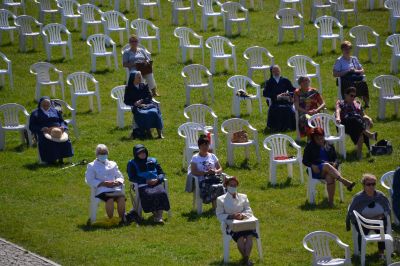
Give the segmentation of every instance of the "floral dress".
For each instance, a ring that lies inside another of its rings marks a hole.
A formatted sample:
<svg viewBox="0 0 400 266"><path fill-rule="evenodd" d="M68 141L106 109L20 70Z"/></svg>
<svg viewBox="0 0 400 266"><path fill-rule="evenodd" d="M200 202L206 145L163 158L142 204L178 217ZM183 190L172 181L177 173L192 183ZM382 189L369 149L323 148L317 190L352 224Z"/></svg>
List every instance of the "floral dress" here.
<svg viewBox="0 0 400 266"><path fill-rule="evenodd" d="M323 100L321 96L317 90L311 87L306 90L303 90L299 88L295 90L294 94L299 98L299 106L307 111L311 110L316 109L321 105L323 104ZM298 110L299 114L299 129L301 137L303 137L309 134L310 129L308 126L308 117L307 113L304 113Z"/></svg>

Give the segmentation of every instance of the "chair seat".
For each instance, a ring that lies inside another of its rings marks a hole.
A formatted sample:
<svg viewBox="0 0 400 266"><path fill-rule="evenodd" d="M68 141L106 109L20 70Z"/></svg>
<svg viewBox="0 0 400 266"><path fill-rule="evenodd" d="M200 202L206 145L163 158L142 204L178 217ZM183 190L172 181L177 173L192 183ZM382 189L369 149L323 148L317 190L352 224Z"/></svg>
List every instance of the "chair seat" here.
<svg viewBox="0 0 400 266"><path fill-rule="evenodd" d="M329 8L332 6L330 5L313 5L317 8Z"/></svg>
<svg viewBox="0 0 400 266"><path fill-rule="evenodd" d="M265 69L269 69L271 67L267 65L262 65L260 66L251 66L252 69L261 70Z"/></svg>
<svg viewBox="0 0 400 266"><path fill-rule="evenodd" d="M9 126L1 127L2 129L8 131L21 130L26 128L26 126L24 125L18 125L16 126Z"/></svg>
<svg viewBox="0 0 400 266"><path fill-rule="evenodd" d="M400 99L400 95L395 95L397 96L388 97L390 96L388 96L382 98L386 101L399 101Z"/></svg>
<svg viewBox="0 0 400 266"><path fill-rule="evenodd" d="M60 82L58 81L40 81L39 84L44 85L53 85L60 84Z"/></svg>
<svg viewBox="0 0 400 266"><path fill-rule="evenodd" d="M100 52L102 53L99 52L97 53L93 53L93 55L98 56L108 56L114 54L111 52Z"/></svg>
<svg viewBox="0 0 400 266"><path fill-rule="evenodd" d="M84 23L89 24L101 24L101 21L97 20L92 20L94 21L84 21Z"/></svg>
<svg viewBox="0 0 400 266"><path fill-rule="evenodd" d="M16 28L16 26L10 26L4 27L6 26L0 26L0 30L15 30Z"/></svg>
<svg viewBox="0 0 400 266"><path fill-rule="evenodd" d="M249 141L242 143L236 143L230 142L231 145L236 146L246 146L254 144L254 141L253 140L249 140Z"/></svg>
<svg viewBox="0 0 400 266"><path fill-rule="evenodd" d="M157 39L157 37L155 36L141 36L138 38L146 40Z"/></svg>
<svg viewBox="0 0 400 266"><path fill-rule="evenodd" d="M337 10L337 12L344 13L354 13L355 12L354 9L344 9L342 10Z"/></svg>
<svg viewBox="0 0 400 266"><path fill-rule="evenodd" d="M327 259L321 259L317 261L317 265L331 266L338 265L344 265L348 262L347 261L346 259L338 258L329 258Z"/></svg>
<svg viewBox="0 0 400 266"><path fill-rule="evenodd" d="M0 74L8 74L8 70L2 69L0 69Z"/></svg>
<svg viewBox="0 0 400 266"><path fill-rule="evenodd" d="M243 22L247 20L244 18L231 18L229 19L228 20L228 21L237 22Z"/></svg>
<svg viewBox="0 0 400 266"><path fill-rule="evenodd" d="M365 238L367 242L370 241L380 241L381 237L380 234L372 234L365 236ZM392 236L391 236L387 234L383 235L385 236L385 241L393 241L393 240Z"/></svg>
<svg viewBox="0 0 400 266"><path fill-rule="evenodd" d="M374 44L358 44L355 46L362 48L368 48L375 47L378 45Z"/></svg>
<svg viewBox="0 0 400 266"><path fill-rule="evenodd" d="M232 54L225 54L221 55L213 55L213 57L221 59L224 58L228 58L232 57Z"/></svg>
<svg viewBox="0 0 400 266"><path fill-rule="evenodd" d="M131 112L131 107L124 105L126 106L119 106L119 110L120 109L126 112Z"/></svg>
<svg viewBox="0 0 400 266"><path fill-rule="evenodd" d="M281 26L281 28L286 29L296 29L300 28L300 25L294 25L292 26Z"/></svg>
<svg viewBox="0 0 400 266"><path fill-rule="evenodd" d="M79 18L82 16L75 14L67 14L69 15L64 15L65 17L70 18Z"/></svg>
<svg viewBox="0 0 400 266"><path fill-rule="evenodd" d="M60 42L49 42L49 45L55 45L53 46L60 45L66 45L67 43L67 41L62 41Z"/></svg>
<svg viewBox="0 0 400 266"><path fill-rule="evenodd" d="M175 10L180 11L187 11L191 10L191 7L178 7L180 8L176 8Z"/></svg>
<svg viewBox="0 0 400 266"><path fill-rule="evenodd" d="M206 16L220 16L223 14L220 12L214 12L210 13L205 13Z"/></svg>
<svg viewBox="0 0 400 266"><path fill-rule="evenodd" d="M26 36L38 36L41 34L38 32L33 32L31 33L24 33L21 35Z"/></svg>
<svg viewBox="0 0 400 266"><path fill-rule="evenodd" d="M327 136L329 137L325 137L325 140L329 142L332 141L333 142L341 140L341 138L336 136Z"/></svg>
<svg viewBox="0 0 400 266"><path fill-rule="evenodd" d="M299 160L296 158L289 158L287 159L279 160L273 159L274 162L278 164L285 164L297 162Z"/></svg>
<svg viewBox="0 0 400 266"><path fill-rule="evenodd" d="M97 93L94 91L90 91L86 92L74 92L73 94L77 96L87 96L94 95Z"/></svg>
<svg viewBox="0 0 400 266"><path fill-rule="evenodd" d="M235 96L240 98L240 101L247 100L254 100L259 98L255 95L253 95L248 97L243 97L237 96Z"/></svg>
<svg viewBox="0 0 400 266"><path fill-rule="evenodd" d="M153 6L157 6L157 3L155 2L153 3L140 3L140 5L148 7Z"/></svg>
<svg viewBox="0 0 400 266"><path fill-rule="evenodd" d="M118 31L127 30L125 28L119 27L109 27L108 30L111 31Z"/></svg>
<svg viewBox="0 0 400 266"><path fill-rule="evenodd" d="M191 84L186 86L192 89L201 88L205 88L209 86L209 84L207 83L203 83L199 84Z"/></svg>
<svg viewBox="0 0 400 266"><path fill-rule="evenodd" d="M201 48L201 46L199 45L189 44L191 45L183 45L183 47L190 48Z"/></svg>
<svg viewBox="0 0 400 266"><path fill-rule="evenodd" d="M329 39L335 38L339 38L339 34L336 34L328 35L323 34L319 36L322 38Z"/></svg>
<svg viewBox="0 0 400 266"><path fill-rule="evenodd" d="M55 13L59 11L56 9L44 9L46 10L41 10L41 12L50 13Z"/></svg>

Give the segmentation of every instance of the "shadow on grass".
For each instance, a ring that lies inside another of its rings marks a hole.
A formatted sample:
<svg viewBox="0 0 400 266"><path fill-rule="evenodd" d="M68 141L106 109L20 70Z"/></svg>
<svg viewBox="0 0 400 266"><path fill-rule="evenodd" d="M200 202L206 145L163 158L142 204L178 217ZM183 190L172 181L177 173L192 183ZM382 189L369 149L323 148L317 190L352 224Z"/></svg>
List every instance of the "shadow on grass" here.
<svg viewBox="0 0 400 266"><path fill-rule="evenodd" d="M77 227L79 229L86 232L92 232L100 230L108 230L117 228L121 227L123 227L116 222L113 222L114 219L109 220L111 221L105 221L103 220L90 225L88 222L85 224L78 224Z"/></svg>
<svg viewBox="0 0 400 266"><path fill-rule="evenodd" d="M251 170L251 168L249 164L249 160L247 159L246 159L242 161L239 166L235 165L235 164L231 166L229 166L228 161L225 165L225 168L228 168L234 170Z"/></svg>
<svg viewBox="0 0 400 266"><path fill-rule="evenodd" d="M217 260L219 261L214 261L208 264L211 265L220 265L235 266L244 265L241 260L233 262L225 263L224 264L223 260Z"/></svg>
<svg viewBox="0 0 400 266"><path fill-rule="evenodd" d="M63 57L62 58L54 59L50 59L50 61L45 60L47 61L45 62L54 63L65 63L63 62L67 61L67 59Z"/></svg>
<svg viewBox="0 0 400 266"><path fill-rule="evenodd" d="M312 211L318 209L323 209L332 210L336 208L336 206L332 207L329 206L328 199L324 198L323 201L318 204L310 204L308 201L308 200L303 204L299 206L299 210L300 209L304 211Z"/></svg>
<svg viewBox="0 0 400 266"><path fill-rule="evenodd" d="M29 145L27 144L21 144L17 146L12 149L13 151L18 152L22 152L28 148L29 148Z"/></svg>
<svg viewBox="0 0 400 266"><path fill-rule="evenodd" d="M385 119L380 119L377 117L375 118L377 122L381 123L379 124L384 124L391 123L395 121L400 121L400 115L398 116L394 115L396 114L394 113L390 116L385 116Z"/></svg>
<svg viewBox="0 0 400 266"><path fill-rule="evenodd" d="M372 254L367 254L365 258L366 264L367 265L386 265L384 260L380 258L378 252L376 252ZM361 265L361 257L359 256L352 255L351 260L353 264L354 265L359 266L357 265ZM376 244L375 245L376 247Z"/></svg>
<svg viewBox="0 0 400 266"><path fill-rule="evenodd" d="M294 186L295 187L300 185L298 184L292 184L292 178L288 177L287 178L284 182L278 183L274 185L270 182L269 181L267 185L264 184L260 186L261 190L266 190L271 188L276 189L283 189L285 188Z"/></svg>
<svg viewBox="0 0 400 266"><path fill-rule="evenodd" d="M198 215L196 211L192 211L184 213L182 213L182 217L184 217L186 218L188 222L194 222L200 219L201 218L208 218L206 219L214 218L215 216L215 210L211 208L211 209L208 210L204 212L201 213L203 214Z"/></svg>
<svg viewBox="0 0 400 266"><path fill-rule="evenodd" d="M44 168L52 168L56 170L61 169L60 167L64 164L57 163L57 162L46 164L40 164L37 162L32 163L24 164L23 167L29 170L33 170L33 171Z"/></svg>
<svg viewBox="0 0 400 266"><path fill-rule="evenodd" d="M94 71L96 72L90 71L90 73L95 74L101 74L99 75L109 73L115 72L113 70L106 68L107 69L99 70Z"/></svg>

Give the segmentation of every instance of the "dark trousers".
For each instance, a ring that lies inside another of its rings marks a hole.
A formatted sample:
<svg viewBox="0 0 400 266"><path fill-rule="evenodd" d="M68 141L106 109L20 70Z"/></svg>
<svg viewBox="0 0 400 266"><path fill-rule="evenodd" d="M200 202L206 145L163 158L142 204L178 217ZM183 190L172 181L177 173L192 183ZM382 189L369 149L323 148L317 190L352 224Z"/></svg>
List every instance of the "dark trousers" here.
<svg viewBox="0 0 400 266"><path fill-rule="evenodd" d="M358 233L358 244L359 250L361 253L361 235L359 229L360 228L356 225L355 227ZM385 242L378 242L378 249L381 251L385 250ZM374 231L374 232L379 234L379 230L370 230L366 228L362 227L364 228L362 228L365 235L369 234L370 231ZM384 231L386 232L387 224L387 220L385 216L382 220L383 220L384 227Z"/></svg>

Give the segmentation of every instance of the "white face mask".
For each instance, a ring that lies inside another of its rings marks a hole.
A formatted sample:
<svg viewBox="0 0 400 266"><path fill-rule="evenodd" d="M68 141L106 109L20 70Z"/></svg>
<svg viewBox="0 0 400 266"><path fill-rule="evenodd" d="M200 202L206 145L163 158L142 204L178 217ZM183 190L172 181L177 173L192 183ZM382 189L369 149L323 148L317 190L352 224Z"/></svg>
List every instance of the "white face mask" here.
<svg viewBox="0 0 400 266"><path fill-rule="evenodd" d="M233 187L229 186L228 185L227 190L230 194L233 194L237 193L237 187Z"/></svg>
<svg viewBox="0 0 400 266"><path fill-rule="evenodd" d="M104 155L97 155L97 158L99 161L104 163L108 158L108 155L106 154Z"/></svg>

